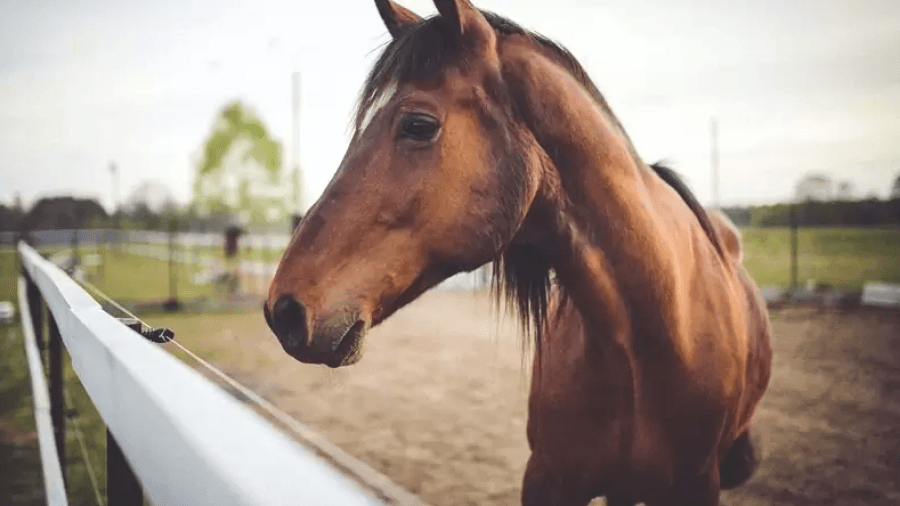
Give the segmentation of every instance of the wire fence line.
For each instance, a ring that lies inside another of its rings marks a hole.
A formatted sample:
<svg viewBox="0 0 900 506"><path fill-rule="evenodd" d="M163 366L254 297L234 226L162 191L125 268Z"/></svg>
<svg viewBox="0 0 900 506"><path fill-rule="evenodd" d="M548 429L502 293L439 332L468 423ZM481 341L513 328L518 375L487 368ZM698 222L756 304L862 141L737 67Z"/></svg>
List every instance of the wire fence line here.
<svg viewBox="0 0 900 506"><path fill-rule="evenodd" d="M79 415L76 411L68 418L71 422L76 438L78 442L82 458L88 473L89 478L95 497L98 506L103 506L105 502L101 493L96 471L91 463L86 445L84 441L84 437L80 426ZM63 388L65 404L67 413L75 409L75 407L68 389L65 385Z"/></svg>
<svg viewBox="0 0 900 506"><path fill-rule="evenodd" d="M361 462L354 459L179 344L180 348L202 365L253 400L260 409L291 429L303 447L263 420L260 416L173 356L141 338L110 315L69 276L23 243L18 247L27 279L34 284L47 304L51 327L57 326L71 357L72 367L154 503L161 504L398 504L422 506L422 502ZM137 317L107 296L108 302L132 317ZM49 445L42 441L42 456L53 453ZM20 281L20 294L25 292L25 281ZM29 314L27 300L21 313ZM54 504L66 504L62 488L62 501Z"/></svg>

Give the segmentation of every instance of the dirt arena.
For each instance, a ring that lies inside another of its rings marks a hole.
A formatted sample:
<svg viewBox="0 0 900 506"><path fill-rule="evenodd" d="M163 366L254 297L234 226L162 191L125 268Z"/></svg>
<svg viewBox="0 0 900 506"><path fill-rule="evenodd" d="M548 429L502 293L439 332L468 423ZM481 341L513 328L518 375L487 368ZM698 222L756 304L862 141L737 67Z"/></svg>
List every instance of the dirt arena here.
<svg viewBox="0 0 900 506"><path fill-rule="evenodd" d="M351 454L364 461L432 505L518 505L521 479L528 453L525 437L526 401L530 361L524 361L514 321L496 316L485 293L430 293L370 333L363 362L339 371L299 364L285 355L259 315L165 319L178 331L180 341L198 351ZM757 475L744 487L723 494L723 505L891 505L900 503L900 313L870 310L843 313L805 309L773 310L775 360L771 386L755 419L765 458Z"/></svg>

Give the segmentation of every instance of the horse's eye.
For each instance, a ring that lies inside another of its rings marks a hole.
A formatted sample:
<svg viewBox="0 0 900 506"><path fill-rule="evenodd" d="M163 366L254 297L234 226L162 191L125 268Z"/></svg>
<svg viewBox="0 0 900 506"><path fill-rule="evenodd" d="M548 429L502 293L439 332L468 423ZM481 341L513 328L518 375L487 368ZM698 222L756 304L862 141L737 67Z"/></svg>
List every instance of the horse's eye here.
<svg viewBox="0 0 900 506"><path fill-rule="evenodd" d="M414 113L403 116L400 123L400 137L411 140L418 141L429 141L434 139L439 129L439 124L437 119L431 116L423 114Z"/></svg>

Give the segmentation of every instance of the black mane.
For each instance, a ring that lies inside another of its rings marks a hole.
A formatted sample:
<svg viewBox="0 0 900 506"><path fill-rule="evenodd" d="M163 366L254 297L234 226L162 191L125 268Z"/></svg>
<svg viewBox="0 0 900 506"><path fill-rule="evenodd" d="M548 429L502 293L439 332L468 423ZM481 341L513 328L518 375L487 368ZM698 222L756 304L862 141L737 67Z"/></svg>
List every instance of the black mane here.
<svg viewBox="0 0 900 506"><path fill-rule="evenodd" d="M724 256L724 252L722 248L721 242L715 229L711 222L707 212L699 202L678 174L672 169L659 162L650 165L654 172L677 192L697 218L701 227L710 240L717 251L720 255Z"/></svg>
<svg viewBox="0 0 900 506"><path fill-rule="evenodd" d="M366 79L358 103L356 115L357 127L380 91L390 82L405 82L427 80L436 77L440 71L457 52L453 39L446 31L445 25L438 16L433 16L403 29L402 33L387 44ZM576 58L568 50L545 36L529 31L512 21L489 11L481 10L490 25L501 35L523 35L529 37L555 57L587 91L607 115L614 121L615 125L627 139L624 129L617 119L603 96Z"/></svg>

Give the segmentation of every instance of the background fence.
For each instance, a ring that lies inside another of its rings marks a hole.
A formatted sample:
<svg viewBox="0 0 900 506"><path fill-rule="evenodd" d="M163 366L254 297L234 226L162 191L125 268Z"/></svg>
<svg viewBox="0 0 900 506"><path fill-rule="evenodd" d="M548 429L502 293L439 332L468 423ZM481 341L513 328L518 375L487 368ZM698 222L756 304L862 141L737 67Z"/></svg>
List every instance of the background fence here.
<svg viewBox="0 0 900 506"><path fill-rule="evenodd" d="M260 298L264 296L290 238L288 233L253 233L239 236L237 253L231 258L225 255L225 232L208 232L177 230L142 230L89 229L85 230L34 230L26 237L30 244L75 278L90 281L127 306L152 311L156 307L179 307L184 304L197 304L200 309L230 307L258 307ZM436 287L441 290L472 290L488 287L490 266L486 266L474 272L457 274ZM19 236L9 231L0 234L0 244L13 245Z"/></svg>

